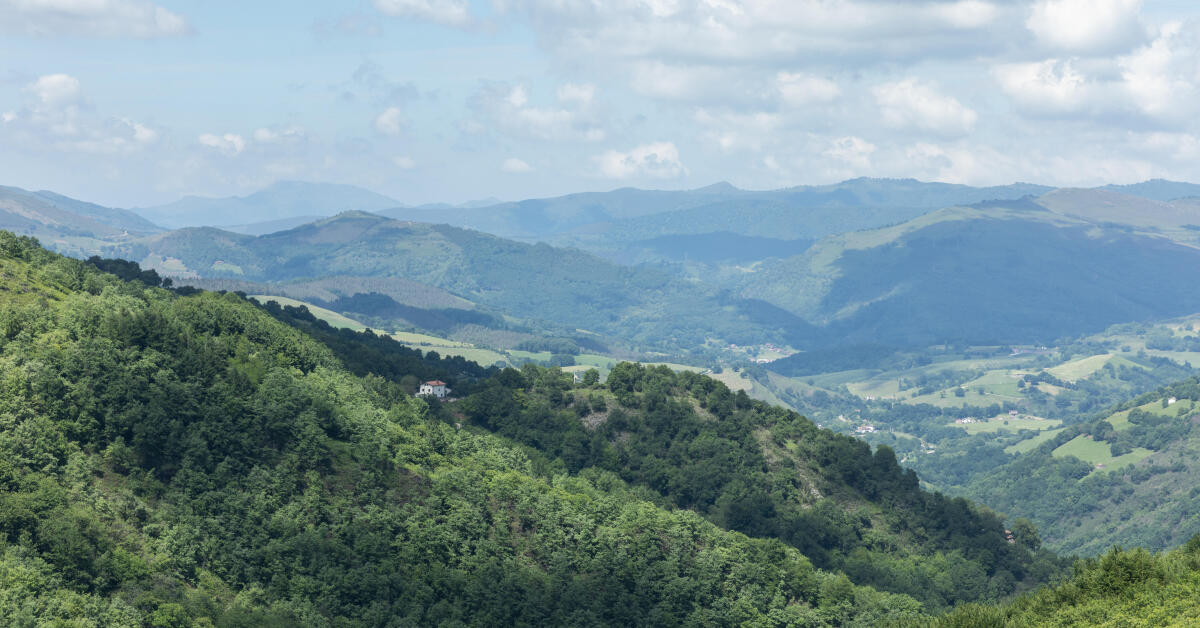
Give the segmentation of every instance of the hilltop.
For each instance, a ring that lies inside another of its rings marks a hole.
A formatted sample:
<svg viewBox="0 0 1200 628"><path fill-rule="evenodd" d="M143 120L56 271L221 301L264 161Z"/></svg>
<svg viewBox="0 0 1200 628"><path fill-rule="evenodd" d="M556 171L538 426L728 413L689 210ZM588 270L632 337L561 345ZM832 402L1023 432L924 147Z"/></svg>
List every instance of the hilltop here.
<svg viewBox="0 0 1200 628"><path fill-rule="evenodd" d="M48 254L32 241L1 232L0 378L9 383L0 431L3 532L0 555L9 618L110 624L373 624L388 618L414 623L741 623L765 619L815 625L898 623L957 600L992 600L1046 580L1058 567L1030 530L1009 544L999 518L969 503L923 492L887 452L818 429L799 415L753 402L708 378L624 364L602 388L593 380L574 385L551 368L483 372L414 351L372 334L333 330L302 310L255 305L236 295L161 289L158 278L111 261L101 264L140 278L127 283L86 263ZM413 398L406 379L440 372L456 378L458 406ZM851 582L873 582L922 597L886 593ZM824 569L818 568L794 546L808 546ZM925 579L948 572L957 576L931 587Z"/></svg>

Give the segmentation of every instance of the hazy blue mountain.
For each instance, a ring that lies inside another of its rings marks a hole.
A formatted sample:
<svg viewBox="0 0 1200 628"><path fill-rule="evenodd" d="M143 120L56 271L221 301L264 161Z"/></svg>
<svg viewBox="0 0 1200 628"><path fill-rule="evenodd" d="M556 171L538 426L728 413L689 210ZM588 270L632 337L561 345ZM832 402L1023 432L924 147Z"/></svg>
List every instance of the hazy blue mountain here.
<svg viewBox="0 0 1200 628"><path fill-rule="evenodd" d="M265 189L243 197L214 198L190 196L169 204L134 210L156 223L173 228L194 226L248 225L262 222L310 216L328 216L350 210L377 211L398 206L400 202L386 196L352 185L287 181L276 183Z"/></svg>
<svg viewBox="0 0 1200 628"><path fill-rule="evenodd" d="M940 207L997 199L1013 199L1046 193L1053 188L1029 184L979 188L962 185L922 182L910 179L877 179L859 178L835 184L762 191L743 190L724 182L693 190L668 191L626 188L605 192L573 194L555 198L533 199L475 208L397 208L380 213L393 218L450 224L513 238L540 239L568 236L557 241L601 250L615 242L627 242L674 234L698 234L725 231L741 234L790 239L816 237L845 230L877 227L904 220Z"/></svg>
<svg viewBox="0 0 1200 628"><path fill-rule="evenodd" d="M743 344L772 340L804 344L812 341L815 331L801 319L760 301L735 298L716 288L684 281L652 269L618 265L579 250L528 244L451 226L397 221L362 212L350 212L285 231L255 237L209 228L187 228L112 247L105 255L130 259L174 276L281 282L335 277L340 281L361 283L362 278L404 279L439 288L488 309L570 334L593 332L641 346L691 351L716 338ZM389 304L371 303L372 312L403 309Z"/></svg>
<svg viewBox="0 0 1200 628"><path fill-rule="evenodd" d="M1200 197L1200 184L1172 181L1161 179L1153 179L1140 183L1121 185L1112 184L1103 186L1102 189L1159 201L1167 201L1191 197Z"/></svg>
<svg viewBox="0 0 1200 628"><path fill-rule="evenodd" d="M0 228L13 230L22 233L39 234L44 237L61 236L80 236L100 238L120 237L126 234L145 235L163 230L135 213L126 210L106 207L81 201L48 191L34 192L14 187L0 186Z"/></svg>
<svg viewBox="0 0 1200 628"><path fill-rule="evenodd" d="M246 235L262 235L290 229L325 218L327 216L309 215L246 224L221 226L223 230Z"/></svg>
<svg viewBox="0 0 1200 628"><path fill-rule="evenodd" d="M1127 228L1058 215L1027 201L998 206L942 210L891 228L835 236L822 240L802 255L763 263L751 272L741 272L741 295L767 301L826 329L830 337L846 342L912 346L954 341L981 344L1042 341L1097 331L1115 323L1166 318L1200 311L1200 293L1193 288L1200 279L1200 249L1163 238L1139 234ZM786 359L772 367L787 370Z"/></svg>

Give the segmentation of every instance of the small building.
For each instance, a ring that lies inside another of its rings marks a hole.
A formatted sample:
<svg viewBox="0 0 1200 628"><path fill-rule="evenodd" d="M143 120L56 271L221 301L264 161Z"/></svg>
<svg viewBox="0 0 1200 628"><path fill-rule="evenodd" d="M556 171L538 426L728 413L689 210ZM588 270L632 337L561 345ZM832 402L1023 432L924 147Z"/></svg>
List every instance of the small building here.
<svg viewBox="0 0 1200 628"><path fill-rule="evenodd" d="M1179 400L1175 397L1169 397L1167 401L1168 405L1174 405Z"/></svg>
<svg viewBox="0 0 1200 628"><path fill-rule="evenodd" d="M444 399L447 395L450 392L445 383L439 380L433 380L422 383L419 388L418 396L432 396L438 399Z"/></svg>

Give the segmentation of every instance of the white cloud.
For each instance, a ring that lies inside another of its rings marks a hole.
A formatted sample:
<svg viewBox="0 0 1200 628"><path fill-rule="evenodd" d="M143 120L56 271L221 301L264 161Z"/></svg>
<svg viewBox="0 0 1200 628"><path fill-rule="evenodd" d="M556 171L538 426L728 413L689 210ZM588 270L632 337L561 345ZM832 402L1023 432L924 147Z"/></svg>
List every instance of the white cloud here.
<svg viewBox="0 0 1200 628"><path fill-rule="evenodd" d="M740 113L728 110L718 111L701 108L696 111L693 117L696 122L707 128L704 135L723 151L727 151L742 148L757 151L762 150L765 145L778 140L778 130L783 121L779 114L763 112Z"/></svg>
<svg viewBox="0 0 1200 628"><path fill-rule="evenodd" d="M36 81L25 87L25 91L35 95L42 106L56 108L77 104L81 99L82 94L79 80L66 74L53 74L40 77Z"/></svg>
<svg viewBox="0 0 1200 628"><path fill-rule="evenodd" d="M802 73L790 72L779 72L775 78L776 87L783 102L789 106L800 107L816 104L824 104L836 100L841 94L841 90L837 84L830 80Z"/></svg>
<svg viewBox="0 0 1200 628"><path fill-rule="evenodd" d="M408 121L401 109L397 107L389 107L379 114L374 121L374 126L377 131L385 135L397 135L403 132L408 125Z"/></svg>
<svg viewBox="0 0 1200 628"><path fill-rule="evenodd" d="M94 37L119 37L152 38L182 35L190 33L190 26L185 18L153 3L141 0L0 0L0 32L14 32L35 36L76 35Z"/></svg>
<svg viewBox="0 0 1200 628"><path fill-rule="evenodd" d="M394 156L392 159L392 163L398 168L402 170L410 170L415 168L417 164L416 164L415 160L408 156Z"/></svg>
<svg viewBox="0 0 1200 628"><path fill-rule="evenodd" d="M17 112L9 111L0 115L0 120L7 124L17 119Z"/></svg>
<svg viewBox="0 0 1200 628"><path fill-rule="evenodd" d="M956 98L942 94L912 77L903 80L876 86L872 91L883 115L884 124L897 128L912 128L949 136L963 135L971 131L978 118L976 112L960 103Z"/></svg>
<svg viewBox="0 0 1200 628"><path fill-rule="evenodd" d="M1035 3L1025 25L1042 43L1064 51L1083 53L1100 53L1127 49L1145 39L1146 34L1139 17L1143 0L1040 0Z"/></svg>
<svg viewBox="0 0 1200 628"><path fill-rule="evenodd" d="M680 160L678 150L673 142L655 142L635 147L627 152L609 151L595 157L601 175L608 178L623 179L634 177L669 178L677 177L687 173L687 169Z"/></svg>
<svg viewBox="0 0 1200 628"><path fill-rule="evenodd" d="M507 0L496 3L502 11L523 13L545 41L561 54L607 61L616 58L697 63L808 60L816 53L824 59L847 56L868 64L921 55L950 56L963 47L1000 47L1008 42L996 26L1002 20L1019 18L1009 4L981 0L886 2L874 0L659 0L611 0L599 3L593 0Z"/></svg>
<svg viewBox="0 0 1200 628"><path fill-rule="evenodd" d="M226 155L231 156L240 154L246 148L246 143L243 137L237 134L229 133L219 135L208 133L198 136L198 142L203 146L214 149Z"/></svg>
<svg viewBox="0 0 1200 628"><path fill-rule="evenodd" d="M1070 60L1049 59L1038 62L1005 64L995 67L993 72L1005 94L1024 109L1036 113L1075 113L1095 103L1095 89L1081 73L1077 71Z"/></svg>
<svg viewBox="0 0 1200 628"><path fill-rule="evenodd" d="M256 142L264 144L270 144L305 138L305 132L303 128L294 125L280 128L259 128L254 131L253 138Z"/></svg>
<svg viewBox="0 0 1200 628"><path fill-rule="evenodd" d="M1192 123L1200 111L1200 25L1193 23L1186 27L1178 22L1165 24L1154 41L1117 61L1121 76L1123 91L1140 113L1161 121L1183 124Z"/></svg>
<svg viewBox="0 0 1200 628"><path fill-rule="evenodd" d="M526 173L531 172L535 169L530 164L518 158L511 157L505 159L501 165L501 170L510 173Z"/></svg>
<svg viewBox="0 0 1200 628"><path fill-rule="evenodd" d="M603 140L606 135L600 120L590 106L590 101L581 97L594 97L594 90L579 86L563 86L558 91L559 100L571 107L539 107L531 105L529 92L524 85L508 85L501 82L485 85L472 99L471 104L479 116L488 120L491 128L513 136L544 141L578 141L591 142ZM482 125L467 123L467 126L481 130Z"/></svg>
<svg viewBox="0 0 1200 628"><path fill-rule="evenodd" d="M849 136L834 139L830 145L821 155L840 162L859 172L866 172L870 167L870 159L872 154L876 152L877 146L859 137Z"/></svg>
<svg viewBox="0 0 1200 628"><path fill-rule="evenodd" d="M564 103L574 103L583 106L591 105L596 93L596 89L595 85L584 83L580 84L572 83L567 83L560 86L557 91L557 96L560 101Z"/></svg>
<svg viewBox="0 0 1200 628"><path fill-rule="evenodd" d="M375 7L382 13L387 15L420 19L453 26L460 26L468 23L471 18L468 3L464 0L374 0Z"/></svg>

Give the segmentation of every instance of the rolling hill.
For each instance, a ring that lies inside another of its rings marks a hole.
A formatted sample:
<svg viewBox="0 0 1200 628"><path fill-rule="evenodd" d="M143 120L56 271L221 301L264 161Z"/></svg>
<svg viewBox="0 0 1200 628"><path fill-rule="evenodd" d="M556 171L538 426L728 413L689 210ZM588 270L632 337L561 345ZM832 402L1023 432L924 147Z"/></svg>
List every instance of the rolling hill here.
<svg viewBox="0 0 1200 628"><path fill-rule="evenodd" d="M74 199L48 191L33 192L13 187L0 186L0 228L6 229L21 233L40 234L44 237L65 237L116 238L129 235L142 235L160 232L161 228L132 212L126 210L110 208Z"/></svg>
<svg viewBox="0 0 1200 628"><path fill-rule="evenodd" d="M1114 545L1146 547L1156 551L1177 546L1200 533L1200 490L1195 489L1200 483L1200 378L1194 377L1127 401L1103 413L1101 417L1066 428L1008 463L971 481L961 492L1015 515L1029 517L1043 532L1046 542L1058 551L1095 555Z"/></svg>
<svg viewBox="0 0 1200 628"><path fill-rule="evenodd" d="M291 181L281 181L248 196L217 198L189 196L169 204L135 209L137 213L158 224L173 228L210 226L245 225L314 216L329 216L349 210L376 211L399 206L400 202L372 191L350 185Z"/></svg>
<svg viewBox="0 0 1200 628"><path fill-rule="evenodd" d="M742 297L764 300L825 329L829 335L850 343L878 343L903 346L924 346L946 341L985 344L1041 342L1099 331L1114 323L1169 318L1200 311L1200 294L1190 287L1200 279L1200 249L1126 227L1109 225L1054 213L1030 200L940 210L894 227L827 237L800 256L763 262L747 272L732 273L731 283ZM786 360L772 367L786 370Z"/></svg>
<svg viewBox="0 0 1200 628"><path fill-rule="evenodd" d="M405 280L437 288L490 310L495 316L510 316L570 335L592 332L649 349L660 348L676 352L698 349L718 337L728 342L762 342L772 338L780 342L813 343L816 332L803 321L758 301L732 298L720 290L685 282L654 270L622 266L604 261L582 251L526 244L449 226L396 221L367 213L351 212L282 232L254 237L207 228L183 229L107 249L107 255L132 259L170 275L228 278L261 282L290 282L335 277L341 281L360 282L370 279ZM459 307L439 314L469 318L474 315ZM397 306L398 317L410 320ZM372 307L386 307L376 298Z"/></svg>
<svg viewBox="0 0 1200 628"><path fill-rule="evenodd" d="M782 623L819 626L891 624L927 619L957 602L1001 600L1052 578L1064 566L1027 527L1010 543L996 514L965 501L923 491L890 453L823 430L792 412L756 403L701 375L622 363L605 383L574 383L555 369L490 370L413 351L388 338L331 327L299 308L255 304L237 295L163 290L157 278L125 283L87 263L50 254L29 240L0 231L0 379L6 382L0 429L0 602L8 620L89 625L372 625L400 620L407 624L606 625ZM412 385L439 372L454 373L457 402L431 402L412 396Z"/></svg>

